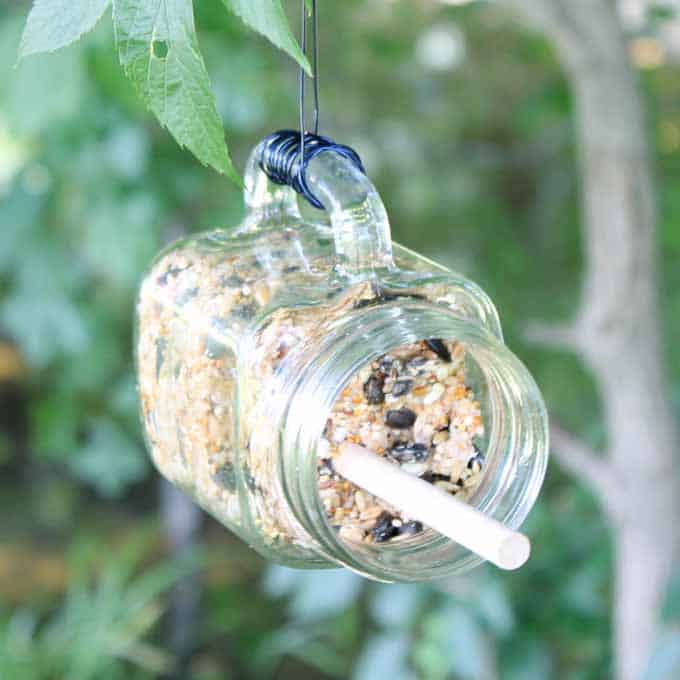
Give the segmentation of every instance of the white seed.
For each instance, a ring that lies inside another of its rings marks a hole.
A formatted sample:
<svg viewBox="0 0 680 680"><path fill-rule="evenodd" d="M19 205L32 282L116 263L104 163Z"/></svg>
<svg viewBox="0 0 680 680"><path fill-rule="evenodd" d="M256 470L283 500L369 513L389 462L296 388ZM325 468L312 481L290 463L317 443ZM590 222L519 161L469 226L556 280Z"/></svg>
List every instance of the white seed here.
<svg viewBox="0 0 680 680"><path fill-rule="evenodd" d="M337 444L341 443L347 438L348 434L347 430L343 427L339 427L334 430L332 437L333 442Z"/></svg>
<svg viewBox="0 0 680 680"><path fill-rule="evenodd" d="M427 394L423 400L424 405L428 405L432 404L441 398L445 391L443 386L439 383L435 383Z"/></svg>
<svg viewBox="0 0 680 680"><path fill-rule="evenodd" d="M330 443L325 438L321 438L317 444L317 457L323 459L328 458L330 454Z"/></svg>
<svg viewBox="0 0 680 680"><path fill-rule="evenodd" d="M443 481L435 481L435 486L439 488L448 493L458 490L458 486L449 482Z"/></svg>
<svg viewBox="0 0 680 680"><path fill-rule="evenodd" d="M351 525L344 525L339 531L339 535L342 539L355 542L361 542L363 538L363 533L359 527Z"/></svg>
<svg viewBox="0 0 680 680"><path fill-rule="evenodd" d="M442 444L447 441L449 436L447 431L440 431L435 434L432 441L434 445Z"/></svg>
<svg viewBox="0 0 680 680"><path fill-rule="evenodd" d="M443 381L450 375L450 368L448 364L444 364L439 366L435 369L435 374L438 380Z"/></svg>
<svg viewBox="0 0 680 680"><path fill-rule="evenodd" d="M381 514L383 510L381 506L376 505L368 507L365 511L360 512L360 520L373 520L377 518Z"/></svg>

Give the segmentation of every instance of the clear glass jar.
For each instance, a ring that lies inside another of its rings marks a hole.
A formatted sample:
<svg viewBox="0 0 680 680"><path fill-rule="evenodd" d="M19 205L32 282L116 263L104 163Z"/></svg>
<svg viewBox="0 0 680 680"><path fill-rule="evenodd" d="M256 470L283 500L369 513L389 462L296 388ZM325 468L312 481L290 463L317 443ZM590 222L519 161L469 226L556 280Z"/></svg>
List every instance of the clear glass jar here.
<svg viewBox="0 0 680 680"><path fill-rule="evenodd" d="M419 581L460 572L478 564L481 559L429 529L394 544L354 543L341 539L330 523L319 492L317 454L329 413L348 381L373 361L396 348L430 338L445 338L463 346L466 379L480 404L485 430L478 443L485 453L484 473L469 502L513 528L519 527L535 501L545 473L548 446L546 413L538 389L528 372L504 344L496 309L476 284L392 242L385 208L370 181L343 157L330 151L319 154L308 165L307 178L310 188L326 207L330 222L303 220L294 190L273 184L259 168L255 149L246 176L247 219L236 229L207 232L173 244L156 258L141 287L138 305L137 367L142 414L149 450L159 471L266 558L295 567L348 567L367 577L385 581Z"/></svg>

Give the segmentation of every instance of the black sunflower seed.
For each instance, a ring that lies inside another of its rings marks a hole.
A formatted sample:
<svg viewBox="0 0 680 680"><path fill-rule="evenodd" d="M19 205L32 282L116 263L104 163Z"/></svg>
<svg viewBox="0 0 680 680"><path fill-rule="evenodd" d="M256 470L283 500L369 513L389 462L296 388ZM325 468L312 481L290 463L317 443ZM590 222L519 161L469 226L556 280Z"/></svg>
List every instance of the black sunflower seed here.
<svg viewBox="0 0 680 680"><path fill-rule="evenodd" d="M412 521L405 523L400 527L398 531L399 535L414 535L419 533L423 531L423 524L418 521Z"/></svg>
<svg viewBox="0 0 680 680"><path fill-rule="evenodd" d="M353 306L356 309L364 308L398 300L403 300L414 299L418 300L425 299L425 296L414 293L412 294L386 292L383 288L375 291L377 295L374 297L361 299L355 302Z"/></svg>
<svg viewBox="0 0 680 680"><path fill-rule="evenodd" d="M226 355L226 348L224 343L210 335L206 339L205 349L204 353L207 358L215 360L222 358Z"/></svg>
<svg viewBox="0 0 680 680"><path fill-rule="evenodd" d="M416 420L417 416L415 412L407 408L403 408L395 410L388 410L385 419L385 423L390 427L397 429L406 429L412 427Z"/></svg>
<svg viewBox="0 0 680 680"><path fill-rule="evenodd" d="M473 471L476 464L481 471L484 464L485 460L484 456L480 453L469 459L467 464L467 468Z"/></svg>
<svg viewBox="0 0 680 680"><path fill-rule="evenodd" d="M432 484L439 481L451 482L450 476L439 473L434 473L429 471L421 475L420 479Z"/></svg>
<svg viewBox="0 0 680 680"><path fill-rule="evenodd" d="M405 366L405 370L407 371L409 375L414 376L423 375L423 368L424 364L426 364L428 360L425 356L418 355L410 359L409 359Z"/></svg>
<svg viewBox="0 0 680 680"><path fill-rule="evenodd" d="M382 373L373 373L364 384L364 392L366 399L369 404L379 404L384 402L384 396L383 389L385 377Z"/></svg>
<svg viewBox="0 0 680 680"><path fill-rule="evenodd" d="M167 271L157 278L157 283L162 286L167 285L169 277L174 277L183 271L181 268L175 267L170 267Z"/></svg>
<svg viewBox="0 0 680 680"><path fill-rule="evenodd" d="M320 475L327 475L332 476L335 472L333 462L331 458L321 459L321 466L318 471Z"/></svg>
<svg viewBox="0 0 680 680"><path fill-rule="evenodd" d="M184 305L197 296L199 292L199 288L195 287L185 290L176 297L175 301L178 306L182 306Z"/></svg>
<svg viewBox="0 0 680 680"><path fill-rule="evenodd" d="M428 449L424 444L418 443L412 443L400 442L387 451L390 456L401 463L408 462L420 462L424 460L428 457Z"/></svg>
<svg viewBox="0 0 680 680"><path fill-rule="evenodd" d="M413 380L407 379L400 379L393 384L392 391L392 395L396 397L402 396L408 393L412 389L413 385Z"/></svg>
<svg viewBox="0 0 680 680"><path fill-rule="evenodd" d="M403 369L403 362L387 354L386 356L382 357L378 364L379 370L386 375L398 376Z"/></svg>
<svg viewBox="0 0 680 680"><path fill-rule="evenodd" d="M439 356L443 361L447 362L451 362L451 356L450 352L443 341L440 339L434 338L425 340L425 343L429 349Z"/></svg>
<svg viewBox="0 0 680 680"><path fill-rule="evenodd" d="M234 468L231 463L227 463L216 470L212 477L216 484L228 490L233 491L236 487L236 477Z"/></svg>
<svg viewBox="0 0 680 680"><path fill-rule="evenodd" d="M381 357L377 365L379 370L383 373L389 375L393 368L395 359L389 355L385 355Z"/></svg>
<svg viewBox="0 0 680 680"><path fill-rule="evenodd" d="M360 309L380 303L377 298L364 298L356 301L352 306L356 309Z"/></svg>
<svg viewBox="0 0 680 680"><path fill-rule="evenodd" d="M375 526L370 530L375 542L383 542L395 536L400 530L392 524L393 517L389 512L385 511L378 517Z"/></svg>

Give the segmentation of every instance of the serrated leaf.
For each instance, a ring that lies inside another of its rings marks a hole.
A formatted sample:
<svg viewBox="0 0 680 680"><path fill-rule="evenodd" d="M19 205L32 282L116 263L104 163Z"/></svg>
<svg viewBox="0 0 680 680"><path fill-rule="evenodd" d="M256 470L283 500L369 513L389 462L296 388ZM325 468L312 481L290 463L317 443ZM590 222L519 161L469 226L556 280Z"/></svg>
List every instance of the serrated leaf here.
<svg viewBox="0 0 680 680"><path fill-rule="evenodd" d="M224 138L224 131L211 88L207 71L198 47L191 0L113 0L114 25L120 62L125 73L161 124L169 130L180 146L185 147L204 163L225 174L238 183L242 183L232 164Z"/></svg>
<svg viewBox="0 0 680 680"><path fill-rule="evenodd" d="M75 41L94 27L110 4L111 0L34 0L33 6L29 13L19 48L19 55L20 59L32 54L55 51Z"/></svg>
<svg viewBox="0 0 680 680"><path fill-rule="evenodd" d="M270 40L273 44L293 57L311 77L312 71L308 61L291 31L287 17L281 4L280 0L222 0L227 8L242 19L244 23Z"/></svg>

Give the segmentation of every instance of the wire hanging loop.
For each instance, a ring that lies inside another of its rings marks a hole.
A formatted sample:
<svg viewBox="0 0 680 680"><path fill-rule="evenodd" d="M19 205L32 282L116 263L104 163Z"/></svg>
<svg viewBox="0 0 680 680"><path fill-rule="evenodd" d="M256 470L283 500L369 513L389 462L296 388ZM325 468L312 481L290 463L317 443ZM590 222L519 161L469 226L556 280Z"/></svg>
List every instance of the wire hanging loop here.
<svg viewBox="0 0 680 680"><path fill-rule="evenodd" d="M321 210L325 209L324 205L312 192L307 183L306 174L308 164L319 154L325 152L334 152L349 160L361 173L366 174L363 164L359 156L352 148L335 142L327 137L308 132L303 135L297 130L280 130L266 137L260 145L259 166L271 181L277 184L289 186L316 208Z"/></svg>
<svg viewBox="0 0 680 680"><path fill-rule="evenodd" d="M289 130L281 130L270 135L260 144L259 166L272 182L291 187L314 207L323 210L325 205L311 192L306 179L306 172L309 162L320 153L330 151L337 153L349 160L358 169L366 175L362 161L356 152L348 146L338 144L329 138L319 135L319 86L318 63L318 27L317 0L311 0L312 45L311 50L311 61L313 72L313 96L314 100L313 119L313 132L306 132L306 107L305 96L306 74L301 66L299 74L299 131ZM301 49L308 57L308 17L306 0L301 0Z"/></svg>

